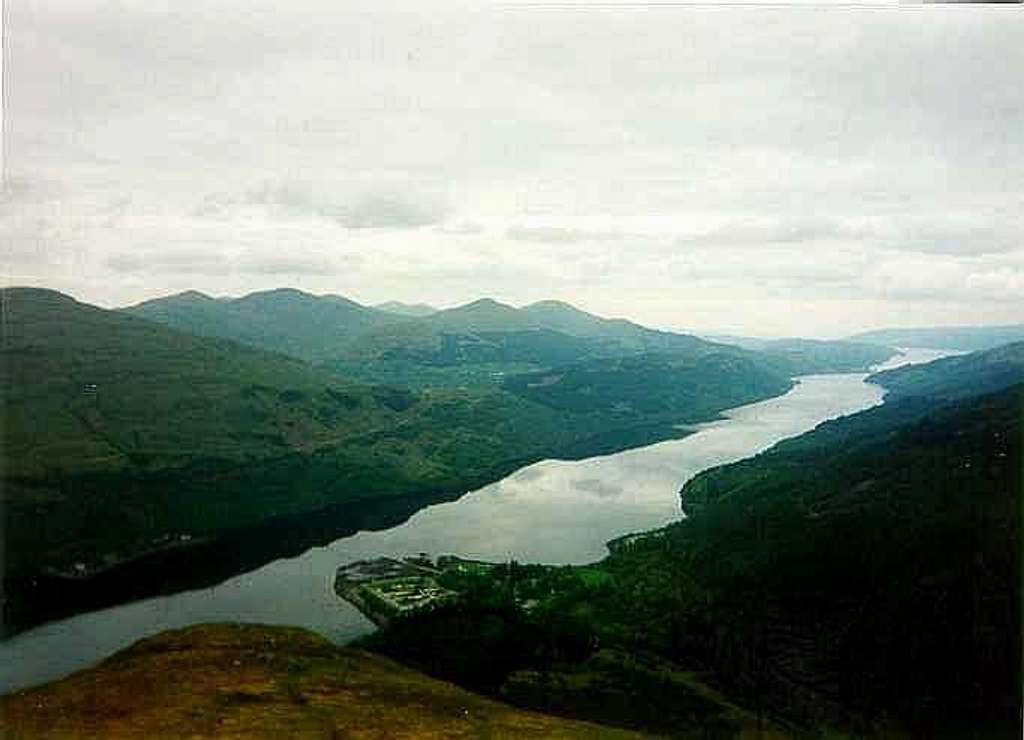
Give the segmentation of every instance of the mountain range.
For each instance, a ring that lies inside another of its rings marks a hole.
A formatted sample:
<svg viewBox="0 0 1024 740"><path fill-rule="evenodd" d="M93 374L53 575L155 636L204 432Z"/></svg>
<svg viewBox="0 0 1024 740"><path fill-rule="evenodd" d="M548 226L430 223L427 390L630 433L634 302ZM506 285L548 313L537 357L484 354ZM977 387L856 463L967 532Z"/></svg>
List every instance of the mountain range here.
<svg viewBox="0 0 1024 740"><path fill-rule="evenodd" d="M500 386L509 375L569 364L647 354L695 354L728 351L740 354L738 348L689 335L651 329L623 319L605 319L558 301L542 301L518 308L486 298L445 310L391 303L369 308L337 295L316 296L291 289L278 289L222 301L192 291L124 308L125 312L193 334L220 337L287 354L361 381L415 387ZM857 343L792 340L752 349L763 359L771 358L778 371L794 375L812 372L862 371L892 356L892 349Z"/></svg>
<svg viewBox="0 0 1024 740"><path fill-rule="evenodd" d="M696 338L648 329L623 319L603 319L557 301L542 301L519 309L486 297L445 311L393 302L369 308L337 295L314 296L291 288L253 293L237 299L220 300L192 291L129 306L122 311L199 335L227 338L290 354L315 363L354 358L370 359L398 351L428 359L444 351L441 336L481 335L534 331L552 331L564 336L603 342L610 352L645 351L694 346L700 342Z"/></svg>
<svg viewBox="0 0 1024 740"><path fill-rule="evenodd" d="M112 312L42 288L4 288L0 297L0 391L3 405L4 629L7 634L75 610L207 584L359 529L393 525L429 502L453 498L537 459L594 455L684 434L680 424L710 420L724 409L784 393L803 372L864 372L894 355L894 349L864 342L753 339L738 346L601 318L551 300L516 309L489 299L416 316L286 289L223 300L191 292ZM703 472L680 492L687 517L657 532L626 538L600 564L556 570L550 596L531 613L508 603L442 610L377 634L366 645L442 678L486 677L484 688L521 707L648 731L702 735L753 730L932 736L968 728L1004 737L1019 729L1021 408L1024 391L1024 341L868 376L887 391L884 405L822 425L748 460ZM54 686L6 699L0 707L28 734L45 732L33 707L53 701L68 732L101 725L114 734L131 725L215 732L208 715L266 731L364 722L373 710L450 730L450 707L474 707L478 732L615 734L614 730L538 717L471 696L358 652L337 650L300 631L214 626L158 637ZM208 692L182 692L163 680L186 660ZM159 710L144 691L112 703L102 698L138 681L159 689L169 705ZM346 708L352 690L361 697L358 712Z"/></svg>
<svg viewBox="0 0 1024 740"><path fill-rule="evenodd" d="M998 326L957 326L883 329L860 333L848 338L852 341L896 347L913 347L975 351L989 349L1013 342L1024 341L1024 324Z"/></svg>
<svg viewBox="0 0 1024 740"><path fill-rule="evenodd" d="M308 329L311 314L329 323L341 316L376 317L377 313L336 297L314 299L294 291L277 291L229 301L188 294L169 301L171 309L241 318L218 326L264 328L261 336L283 338L274 352L239 341L182 331L128 312L99 309L54 291L30 288L3 288L2 396L5 425L3 482L7 525L4 543L5 629L19 629L53 613L75 608L74 591L91 601L101 590L96 579L112 582L111 599L118 599L116 574L144 558L183 561L163 568L164 578L143 581L158 593L190 585L170 572L193 573L200 583L211 577L204 551L225 538L244 543L245 529L329 509L305 546L348 532L382 501L396 502L407 517L415 507L483 485L544 457L582 457L680 436L682 424L708 420L724 409L782 393L792 386L788 371L770 357L689 337L655 332L624 322L609 322L554 304L521 310L486 301L416 320L399 319L404 327L531 326L540 320L643 347L668 347L673 351L576 362L535 388L529 375L505 374L468 390L449 383L415 389L362 382L282 352L284 347L310 346L318 334ZM301 546L294 537L276 537L283 544L279 552L262 545L242 560L247 568ZM544 363L523 363L533 373L562 351L548 329L524 329L523 333L552 344ZM294 346L282 341L297 327ZM505 342L515 347L514 332L505 332Z"/></svg>

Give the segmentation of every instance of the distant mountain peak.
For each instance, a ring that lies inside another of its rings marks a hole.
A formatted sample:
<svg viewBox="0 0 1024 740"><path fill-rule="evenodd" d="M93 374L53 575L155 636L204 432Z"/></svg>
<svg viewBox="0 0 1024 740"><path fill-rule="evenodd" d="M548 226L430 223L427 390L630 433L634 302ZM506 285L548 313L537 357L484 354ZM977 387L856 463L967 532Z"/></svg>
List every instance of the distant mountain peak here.
<svg viewBox="0 0 1024 740"><path fill-rule="evenodd" d="M0 289L0 293L9 298L14 297L20 298L58 300L69 302L78 303L76 299L69 295L53 289L31 286L5 286Z"/></svg>
<svg viewBox="0 0 1024 740"><path fill-rule="evenodd" d="M193 304L216 303L217 299L199 291L190 289L185 291L165 296L148 299L132 305L125 307L125 310L138 309L153 306L175 306Z"/></svg>
<svg viewBox="0 0 1024 740"><path fill-rule="evenodd" d="M428 304L420 303L411 304L393 300L373 305L372 308L377 310L399 315L411 317L423 317L431 315L440 311L437 308Z"/></svg>
<svg viewBox="0 0 1024 740"><path fill-rule="evenodd" d="M261 291L253 292L235 300L235 304L261 304L286 303L297 304L301 303L310 304L330 304L341 305L353 309L366 310L366 307L353 300L337 294L316 295L296 288L282 287Z"/></svg>
<svg viewBox="0 0 1024 740"><path fill-rule="evenodd" d="M216 299L209 295L197 290L190 289L170 297L172 298L185 299L199 301L214 301Z"/></svg>
<svg viewBox="0 0 1024 740"><path fill-rule="evenodd" d="M519 314L520 310L510 305L498 301L489 297L483 297L468 303L450 308L437 312L436 316L453 316L481 314L497 314L513 316Z"/></svg>
<svg viewBox="0 0 1024 740"><path fill-rule="evenodd" d="M489 308L496 307L504 309L514 309L514 307L500 302L490 297L483 297L458 307L456 308Z"/></svg>
<svg viewBox="0 0 1024 740"><path fill-rule="evenodd" d="M247 294L235 300L240 301L279 298L289 298L316 299L317 296L299 289L288 287L277 288L260 291L255 291Z"/></svg>
<svg viewBox="0 0 1024 740"><path fill-rule="evenodd" d="M551 310L565 310L580 313L586 313L573 305L564 301L553 299L546 299L523 306L524 310L538 309Z"/></svg>

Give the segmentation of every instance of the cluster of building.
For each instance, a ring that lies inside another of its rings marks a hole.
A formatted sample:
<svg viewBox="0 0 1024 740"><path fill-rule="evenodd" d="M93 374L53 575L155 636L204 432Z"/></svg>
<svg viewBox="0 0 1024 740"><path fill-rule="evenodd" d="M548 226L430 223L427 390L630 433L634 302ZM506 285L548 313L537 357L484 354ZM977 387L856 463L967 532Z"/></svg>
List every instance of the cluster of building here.
<svg viewBox="0 0 1024 740"><path fill-rule="evenodd" d="M369 591L382 600L398 614L409 614L435 608L456 598L456 593L437 584L432 578L424 576L411 576L372 582L366 586Z"/></svg>
<svg viewBox="0 0 1024 740"><path fill-rule="evenodd" d="M360 561L343 566L336 571L335 586L336 593L354 605L365 615L377 624L386 624L391 617L403 616L436 608L457 598L457 593L437 584L436 577L441 573L426 556L421 554L418 558L409 558L402 560L387 558Z"/></svg>

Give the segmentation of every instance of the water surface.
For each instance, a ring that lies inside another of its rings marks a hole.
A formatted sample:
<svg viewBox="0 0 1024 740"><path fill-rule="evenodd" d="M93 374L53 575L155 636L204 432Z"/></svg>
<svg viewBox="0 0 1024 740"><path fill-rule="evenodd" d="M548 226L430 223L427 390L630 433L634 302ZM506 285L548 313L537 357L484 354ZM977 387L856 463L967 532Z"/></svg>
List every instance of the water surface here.
<svg viewBox="0 0 1024 740"><path fill-rule="evenodd" d="M627 533L659 527L681 517L679 491L687 480L705 468L749 457L783 439L808 431L821 422L880 404L883 390L864 382L864 374L803 376L786 395L724 412L722 420L696 426L697 431L686 438L580 461L543 461L521 469L507 477L453 501L426 507L399 526L383 531L358 533L294 558L282 559L212 587L126 604L45 624L0 643L0 693L53 679L89 665L143 637L168 629L203 622L236 621L305 626L342 643L375 629L369 621L333 593L333 575L338 565L362 558L389 555L454 553L475 558L568 564L589 563L606 555L606 541ZM914 349L884 365L926 361L951 353Z"/></svg>

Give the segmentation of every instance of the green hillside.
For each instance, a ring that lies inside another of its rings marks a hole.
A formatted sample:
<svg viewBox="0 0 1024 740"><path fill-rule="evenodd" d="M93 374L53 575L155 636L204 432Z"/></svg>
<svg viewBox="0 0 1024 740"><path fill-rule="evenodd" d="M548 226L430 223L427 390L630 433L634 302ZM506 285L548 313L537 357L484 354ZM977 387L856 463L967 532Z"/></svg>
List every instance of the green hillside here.
<svg viewBox="0 0 1024 740"><path fill-rule="evenodd" d="M521 706L659 732L669 727L720 734L750 713L793 734L812 732L918 737L1019 737L1021 697L1021 447L1024 428L1024 383L990 394L906 398L825 424L753 458L701 473L681 491L687 518L660 531L611 542L612 555L600 563L576 568L501 567L472 571L445 585L464 594L459 604L393 625L365 641L368 646L441 677L493 692Z"/></svg>
<svg viewBox="0 0 1024 740"><path fill-rule="evenodd" d="M160 323L195 335L225 338L315 362L335 357L344 352L354 339L376 326L403 320L403 316L366 307L337 295L316 296L293 289L278 289L254 293L235 299L214 299L194 291L148 301L123 309L127 313Z"/></svg>
<svg viewBox="0 0 1024 740"><path fill-rule="evenodd" d="M129 584L132 596L177 589L231 575L224 562L243 569L349 533L366 520L395 523L425 504L489 483L522 466L547 457L580 457L681 436L680 422L709 419L725 408L785 391L790 383L773 371L750 362L731 375L718 375L718 366L683 373L671 364L654 366L646 376L658 381L649 394L665 402L627 409L620 405L638 393L628 373L605 375L591 403L561 404L499 389L413 391L384 386L356 384L292 358L213 338L192 336L131 315L89 306L54 291L12 288L3 290L2 392L4 432L4 518L5 629L19 629L56 611L74 610L76 593L93 605L116 599ZM117 579L112 575L143 559L161 559L161 579ZM246 529L276 521L272 545L245 540ZM285 524L292 518L328 511L319 523L302 520L295 535ZM227 538L236 545L228 557L216 545Z"/></svg>
<svg viewBox="0 0 1024 740"><path fill-rule="evenodd" d="M294 290L282 289L251 294L239 299L217 300L193 291L128 307L123 311L197 335L225 338L301 358L360 381L414 387L497 386L509 375L596 357L615 357L650 351L696 353L714 346L693 337L648 329L624 320L605 320L556 301L541 302L519 309L486 298L442 311L390 302L371 309L338 296L315 296Z"/></svg>
<svg viewBox="0 0 1024 740"><path fill-rule="evenodd" d="M868 381L883 386L894 398L914 396L931 396L945 398L954 398L999 390L1014 384L1024 382L1024 341L970 354L943 358L924 365L911 365L876 373L868 377Z"/></svg>
<svg viewBox="0 0 1024 740"><path fill-rule="evenodd" d="M344 356L323 365L349 377L413 387L446 386L494 387L499 385L514 388L533 381L533 374L574 367L573 373L585 366L595 372L617 373L621 362L631 359L639 366L650 367L655 356L662 365L686 366L705 356L732 357L786 377L812 373L862 372L896 354L894 349L846 342L817 342L809 340L789 340L754 350L703 340L693 336L650 329L623 319L603 319L557 301L544 301L518 309L485 298L463 306L439 312L423 320L375 327L355 342Z"/></svg>
<svg viewBox="0 0 1024 740"><path fill-rule="evenodd" d="M710 352L694 357L666 354L640 354L622 358L594 360L539 372L514 376L504 386L519 396L556 409L571 412L602 411L641 418L661 414L670 414L683 421L694 421L714 414L741 398L745 402L781 394L793 386L786 374L768 369L753 356L738 355L726 348L718 352Z"/></svg>
<svg viewBox="0 0 1024 740"><path fill-rule="evenodd" d="M975 351L988 349L1012 342L1024 341L1024 324L999 326L969 326L931 327L875 330L858 334L849 338L853 341L899 347L911 347Z"/></svg>
<svg viewBox="0 0 1024 740"><path fill-rule="evenodd" d="M3 290L2 392L4 448L4 576L7 587L5 630L16 624L17 594L47 571L84 578L186 542L195 544L277 517L313 511L341 503L459 491L488 482L525 463L578 446L587 435L577 421L508 394L416 393L378 386L357 386L291 358L216 339L195 337L129 315L88 306L54 291L12 288Z"/></svg>
<svg viewBox="0 0 1024 740"><path fill-rule="evenodd" d="M818 715L876 725L888 721L928 734L970 727L1012 728L1020 715L1020 554L1022 386L937 407L919 399L893 403L823 427L759 457L700 475L683 490L683 504L691 519L672 529L672 543L709 595L710 658L750 693L809 720ZM728 634L714 631L714 623L732 626Z"/></svg>
<svg viewBox="0 0 1024 740"><path fill-rule="evenodd" d="M493 737L498 738L625 738L637 736L624 731L522 711L418 674L380 657L335 646L313 633L294 628L233 625L207 625L169 632L141 641L95 667L49 685L0 698L0 717L5 738L166 738L176 737L305 738Z"/></svg>
<svg viewBox="0 0 1024 740"><path fill-rule="evenodd" d="M481 299L465 305L438 312L418 320L375 327L354 342L350 349L324 366L358 379L379 378L393 384L415 387L434 386L500 386L509 376L602 358L616 358L652 352L671 352L691 356L723 348L687 335L652 330L621 319L603 319L560 302L546 301L519 309L488 299Z"/></svg>
<svg viewBox="0 0 1024 740"><path fill-rule="evenodd" d="M398 412L379 392L350 383L291 358L246 348L231 342L198 338L129 316L79 303L60 293L35 289L4 289L3 294L2 389L5 420L5 475L36 478L65 472L110 471L174 467L202 457L247 461L292 452L309 452L391 424Z"/></svg>
<svg viewBox="0 0 1024 740"><path fill-rule="evenodd" d="M766 354L776 359L795 374L862 372L893 357L897 352L890 347L872 343L837 340L816 340L796 338L768 339L728 336L717 336L708 338L719 342Z"/></svg>
<svg viewBox="0 0 1024 740"><path fill-rule="evenodd" d="M623 319L604 319L558 301L542 301L519 309L487 298L444 311L389 302L372 309L337 296L319 296L283 289L252 294L239 299L218 300L193 292L157 299L124 310L129 313L198 335L226 338L300 358L360 382L416 388L447 387L497 388L515 375L581 363L643 355L677 355L684 363L705 354L730 351L739 357L750 357L751 351L731 348L688 335L650 329ZM892 350L866 345L795 340L757 349L757 362L785 374L862 371L892 355Z"/></svg>

